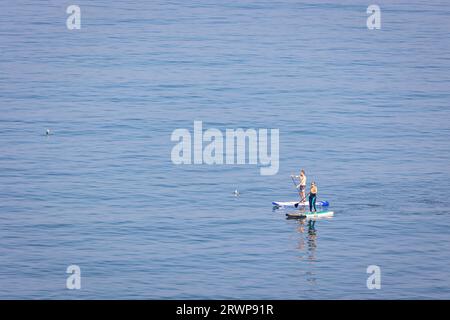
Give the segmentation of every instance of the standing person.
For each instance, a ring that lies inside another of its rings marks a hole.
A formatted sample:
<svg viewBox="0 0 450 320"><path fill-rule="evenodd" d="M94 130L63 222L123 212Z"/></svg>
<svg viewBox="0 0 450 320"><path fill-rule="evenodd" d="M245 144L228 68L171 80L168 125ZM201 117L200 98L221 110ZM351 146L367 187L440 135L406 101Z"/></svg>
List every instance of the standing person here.
<svg viewBox="0 0 450 320"><path fill-rule="evenodd" d="M300 173L300 182L299 191L300 189L301 202L305 202L306 201L306 197L305 193L306 187L307 178L305 174L305 171L302 169Z"/></svg>
<svg viewBox="0 0 450 320"><path fill-rule="evenodd" d="M290 177L297 178L298 178L300 183L297 186L297 187L299 191L300 198L300 202L304 202L306 201L306 197L305 192L306 188L307 178L304 169L301 169L299 176L292 176Z"/></svg>
<svg viewBox="0 0 450 320"><path fill-rule="evenodd" d="M310 212L312 212L312 208L314 208L314 212L316 212L316 204L317 192L318 190L316 185L314 181L313 183L312 181L309 194L309 206Z"/></svg>

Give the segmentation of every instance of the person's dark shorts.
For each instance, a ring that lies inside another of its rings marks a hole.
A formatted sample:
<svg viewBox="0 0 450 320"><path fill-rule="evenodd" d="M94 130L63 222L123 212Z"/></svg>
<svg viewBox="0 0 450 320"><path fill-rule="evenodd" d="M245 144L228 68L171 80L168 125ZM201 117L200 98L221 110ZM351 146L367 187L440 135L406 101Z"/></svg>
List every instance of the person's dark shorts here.
<svg viewBox="0 0 450 320"><path fill-rule="evenodd" d="M300 186L299 190L302 191L303 191L307 188L306 187L305 185L300 185Z"/></svg>

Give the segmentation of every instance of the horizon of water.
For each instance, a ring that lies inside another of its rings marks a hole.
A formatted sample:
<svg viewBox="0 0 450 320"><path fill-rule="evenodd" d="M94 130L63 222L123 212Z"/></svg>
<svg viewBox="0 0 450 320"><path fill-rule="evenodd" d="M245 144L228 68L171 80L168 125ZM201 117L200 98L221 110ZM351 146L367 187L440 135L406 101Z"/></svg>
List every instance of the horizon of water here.
<svg viewBox="0 0 450 320"><path fill-rule="evenodd" d="M328 2L268 1L225 2L196 0L188 3L180 1L116 2L80 0L82 30L66 29L67 2L6 1L0 17L0 299L450 299L450 255L449 166L450 10L444 1L379 1L382 23L380 31L366 29L368 3L361 1ZM257 165L173 165L171 133L180 127L192 131L195 120L202 121L205 129L267 128L280 129L280 167L277 175L261 176ZM286 210L272 210L271 201L293 201L298 198L289 176L302 168L319 186L319 200L329 200L335 217L316 221L315 225L285 218ZM81 290L66 289L67 267L74 264L81 267ZM381 267L381 289L369 290L366 284L370 264Z"/></svg>

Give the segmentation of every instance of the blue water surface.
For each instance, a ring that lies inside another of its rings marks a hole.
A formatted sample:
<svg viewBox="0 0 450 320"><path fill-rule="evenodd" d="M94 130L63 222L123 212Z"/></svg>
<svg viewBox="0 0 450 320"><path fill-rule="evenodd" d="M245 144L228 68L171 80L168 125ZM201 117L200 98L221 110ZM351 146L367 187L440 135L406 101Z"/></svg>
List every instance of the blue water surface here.
<svg viewBox="0 0 450 320"><path fill-rule="evenodd" d="M3 1L0 16L0 299L380 299L450 299L450 147L450 39L450 10L446 1L377 1L381 9L381 30L367 30L367 1L250 1L135 1L77 0L81 10L81 30L66 29L68 1ZM193 130L194 120L203 121L204 128L257 128L280 129L280 167L277 175L261 176L258 165L173 165L171 133L178 128ZM285 218L283 210L272 211L271 201L293 201L298 198L289 176L303 167L319 187L319 200L329 200L335 218L316 221L315 226ZM66 289L67 267L73 263L81 267L82 290ZM381 267L381 289L368 290L366 268L372 264ZM240 197L231 194L238 188Z"/></svg>

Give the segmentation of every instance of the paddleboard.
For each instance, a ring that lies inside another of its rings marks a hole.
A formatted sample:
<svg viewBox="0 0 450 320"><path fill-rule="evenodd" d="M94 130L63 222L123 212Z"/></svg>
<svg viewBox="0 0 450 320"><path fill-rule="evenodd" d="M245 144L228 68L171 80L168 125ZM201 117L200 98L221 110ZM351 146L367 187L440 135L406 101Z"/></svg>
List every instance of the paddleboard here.
<svg viewBox="0 0 450 320"><path fill-rule="evenodd" d="M334 213L333 211L323 210L325 211L311 212L304 212L290 213L286 213L286 216L289 218L314 218L327 217L331 217L335 214Z"/></svg>
<svg viewBox="0 0 450 320"><path fill-rule="evenodd" d="M309 202L297 202L299 201L283 202L275 201L271 203L274 204L272 205L279 207L292 207L305 206L309 206ZM329 202L327 201L317 201L316 204L316 206L329 206Z"/></svg>

